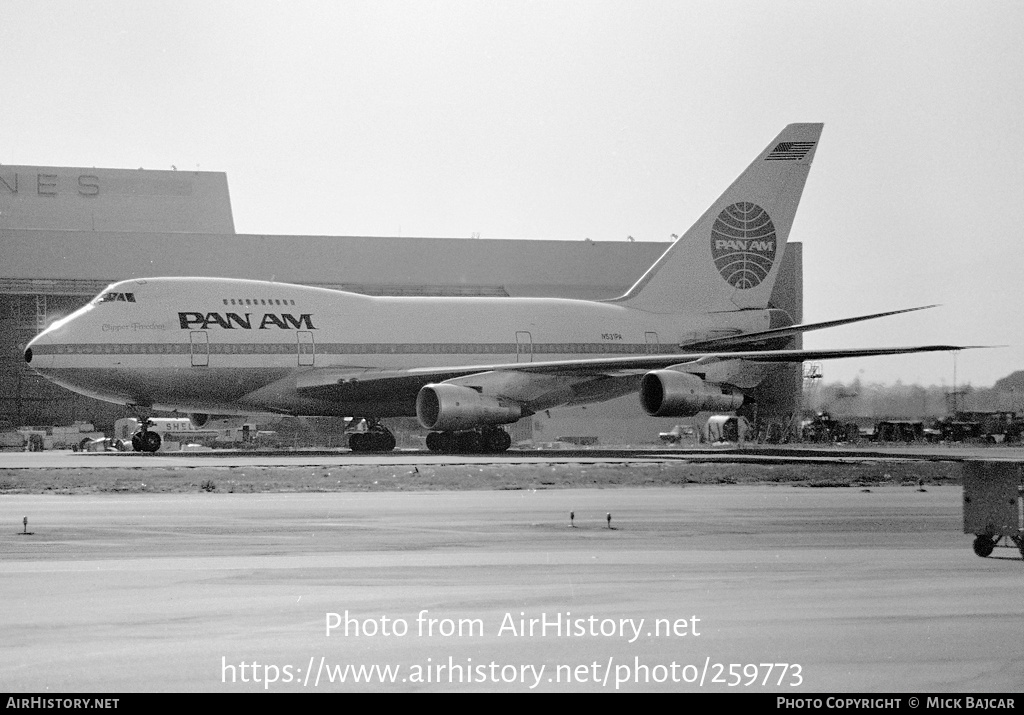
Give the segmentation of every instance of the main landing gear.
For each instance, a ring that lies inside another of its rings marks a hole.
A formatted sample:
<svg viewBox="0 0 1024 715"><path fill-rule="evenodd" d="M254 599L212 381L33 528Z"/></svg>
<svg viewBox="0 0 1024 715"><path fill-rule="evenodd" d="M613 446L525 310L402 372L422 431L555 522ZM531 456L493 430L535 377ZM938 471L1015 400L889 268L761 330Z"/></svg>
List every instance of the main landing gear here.
<svg viewBox="0 0 1024 715"><path fill-rule="evenodd" d="M366 431L353 433L349 439L349 448L354 452L364 453L373 452L390 452L396 447L396 440L393 434L377 420L369 418L365 420L367 427Z"/></svg>
<svg viewBox="0 0 1024 715"><path fill-rule="evenodd" d="M504 430L499 427L485 426L474 430L453 432L430 432L426 438L426 445L431 452L440 453L496 453L506 451L512 444L511 436Z"/></svg>
<svg viewBox="0 0 1024 715"><path fill-rule="evenodd" d="M149 430L151 424L148 418L140 420L141 424L140 429L132 435L131 442L134 451L154 453L158 451L162 443L161 437L158 433Z"/></svg>

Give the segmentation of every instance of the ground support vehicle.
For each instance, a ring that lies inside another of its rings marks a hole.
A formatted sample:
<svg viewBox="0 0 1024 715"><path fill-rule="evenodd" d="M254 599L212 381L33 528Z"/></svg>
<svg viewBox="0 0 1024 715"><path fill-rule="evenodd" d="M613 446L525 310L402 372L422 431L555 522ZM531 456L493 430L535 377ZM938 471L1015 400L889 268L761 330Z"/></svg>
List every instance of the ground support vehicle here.
<svg viewBox="0 0 1024 715"><path fill-rule="evenodd" d="M964 463L963 481L964 495L964 533L976 535L973 545L975 553L981 557L988 557L996 546L1017 546L1024 558L1024 465L1011 462L976 461Z"/></svg>

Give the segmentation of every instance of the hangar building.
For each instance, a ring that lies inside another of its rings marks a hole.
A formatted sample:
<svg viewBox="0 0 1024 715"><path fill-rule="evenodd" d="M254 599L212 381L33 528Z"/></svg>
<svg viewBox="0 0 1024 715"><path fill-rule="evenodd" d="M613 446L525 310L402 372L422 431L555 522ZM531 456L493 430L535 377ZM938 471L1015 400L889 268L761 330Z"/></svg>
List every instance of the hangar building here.
<svg viewBox="0 0 1024 715"><path fill-rule="evenodd" d="M275 280L380 295L552 296L589 299L612 298L622 294L666 249L669 243L281 235L235 234L226 174L216 172L164 171L1 165L0 174L0 417L16 425L61 425L84 419L109 432L115 419L133 414L124 408L80 396L49 383L28 368L23 359L24 345L49 322L79 308L113 281L146 276L215 276ZM634 395L600 405L560 410L524 419L514 430L515 437L547 442L563 436L608 444L657 442L657 433L685 420L651 418L642 412ZM801 245L789 242L772 302L799 321L802 317ZM761 409L772 406L770 418L787 422L797 410L800 377L799 366L772 388L774 397L760 400Z"/></svg>

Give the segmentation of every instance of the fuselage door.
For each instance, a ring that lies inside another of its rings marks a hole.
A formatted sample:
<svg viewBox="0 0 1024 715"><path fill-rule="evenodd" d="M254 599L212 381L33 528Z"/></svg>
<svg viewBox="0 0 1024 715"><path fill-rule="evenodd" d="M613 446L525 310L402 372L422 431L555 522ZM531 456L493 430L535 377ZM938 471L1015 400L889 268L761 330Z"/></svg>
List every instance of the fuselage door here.
<svg viewBox="0 0 1024 715"><path fill-rule="evenodd" d="M532 362L533 358L533 346L531 333L526 331L516 331L516 338L517 345L516 350L516 362Z"/></svg>
<svg viewBox="0 0 1024 715"><path fill-rule="evenodd" d="M209 344L207 331L190 331L191 353L191 362L192 366L202 366L204 367L209 365Z"/></svg>
<svg viewBox="0 0 1024 715"><path fill-rule="evenodd" d="M660 347L659 337L657 332L647 331L645 335L647 347L647 353L653 355L658 354Z"/></svg>
<svg viewBox="0 0 1024 715"><path fill-rule="evenodd" d="M315 345L312 331L297 331L297 340L298 362L298 366L313 366L315 361Z"/></svg>

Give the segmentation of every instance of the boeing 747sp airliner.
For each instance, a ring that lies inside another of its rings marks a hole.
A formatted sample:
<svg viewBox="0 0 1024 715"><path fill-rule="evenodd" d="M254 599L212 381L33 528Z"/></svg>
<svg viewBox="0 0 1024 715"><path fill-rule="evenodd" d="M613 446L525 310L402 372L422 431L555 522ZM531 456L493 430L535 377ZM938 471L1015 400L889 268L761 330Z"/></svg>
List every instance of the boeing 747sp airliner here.
<svg viewBox="0 0 1024 715"><path fill-rule="evenodd" d="M546 409L604 401L636 391L646 412L655 416L691 416L701 411L735 411L774 369L807 360L961 349L946 345L839 350L768 350L764 346L805 331L893 314L889 313L797 326L788 315L768 303L823 124L793 124L786 127L689 230L670 247L622 297L605 301L535 298L379 297L265 281L209 278L148 278L116 282L83 308L51 325L29 343L24 356L34 369L64 387L95 398L148 410L171 410L195 415L267 413L365 418L371 429L351 437L350 446L356 451L389 451L396 443L381 419L415 415L428 434L427 446L434 451L505 451L512 441L502 426ZM159 448L159 438L144 432L138 442L148 452Z"/></svg>

